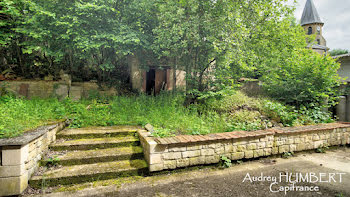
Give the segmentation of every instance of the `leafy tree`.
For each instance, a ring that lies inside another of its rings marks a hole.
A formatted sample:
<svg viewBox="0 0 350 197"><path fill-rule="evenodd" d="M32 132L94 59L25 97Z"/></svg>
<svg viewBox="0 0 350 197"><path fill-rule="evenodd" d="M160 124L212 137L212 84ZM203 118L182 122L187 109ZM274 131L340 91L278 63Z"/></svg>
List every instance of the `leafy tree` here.
<svg viewBox="0 0 350 197"><path fill-rule="evenodd" d="M71 73L78 80L90 80L95 78L102 82L111 81L115 79L127 81L127 75L122 74L127 71L127 57L134 54L138 55L144 65L158 65L163 62L176 69L186 70L187 90L199 90L194 92L218 89L223 86L237 84L237 80L242 77L250 77L262 79L270 95L287 103L302 105L322 100L335 94L331 89L337 85L336 69L337 65L329 57L320 57L306 50L306 40L314 40L313 37L308 38L293 17L293 8L285 5L285 0L212 0L208 1L192 0L88 0L82 1L56 0L4 0L0 3L1 31L0 40L3 64L29 77L40 77L50 74L56 75L62 69Z"/></svg>
<svg viewBox="0 0 350 197"><path fill-rule="evenodd" d="M14 37L15 35L13 29L16 25L21 14L18 4L17 6L14 1L6 0L4 0L0 2L0 20L1 18L0 25L0 46L5 47L9 44Z"/></svg>
<svg viewBox="0 0 350 197"><path fill-rule="evenodd" d="M232 7L226 12L229 19L225 20L225 26L227 29L224 33L225 40L220 43L220 49L226 51L224 60L217 70L217 78L229 84L236 84L239 78L244 77L259 78L270 71L274 67L278 66L285 58L289 57L291 52L296 48L302 48L306 47L305 34L301 27L297 25L294 18L292 17L293 9L283 4L284 0L260 0L258 1L239 1L236 7Z"/></svg>
<svg viewBox="0 0 350 197"><path fill-rule="evenodd" d="M205 89L208 82L208 80L204 81L209 72L210 67L215 60L218 54L215 50L214 45L219 36L219 32L217 28L217 24L220 18L221 2L217 1L183 0L158 0L156 3L158 10L157 15L159 24L153 31L155 35L155 41L152 49L161 57L168 57L174 69L184 69L186 72L187 86L189 89L193 88L198 89L201 91Z"/></svg>
<svg viewBox="0 0 350 197"><path fill-rule="evenodd" d="M1 38L1 43L15 42L19 43L21 56L24 57L34 57L33 61L25 60L31 65L35 65L35 68L30 68L31 71L46 70L42 75L52 74L57 76L61 69L65 70L73 75L87 79L92 78L96 76L99 81L106 81L112 78L110 73L117 72L121 69L125 70L126 58L129 54L145 49L149 49L152 41L152 31L155 20L151 1L139 0L128 1L120 0L107 0L97 1L93 0L83 1L71 1L65 0L61 1L47 0L24 1L20 4L16 4L12 1L6 0L4 3L7 7L1 11L20 17L20 21L15 23L12 19L2 25L7 27L5 30L9 32L7 37ZM26 39L19 39L13 36L18 34ZM24 12L19 14L11 10L20 11L24 10ZM20 65L19 67L23 68L26 66ZM27 71L22 72L23 76ZM18 64L17 60L14 64ZM30 77L34 76L26 74Z"/></svg>
<svg viewBox="0 0 350 197"><path fill-rule="evenodd" d="M22 16L25 14L26 10L25 2L21 0L14 1L12 0L4 0L0 2L0 59L1 63L0 65L0 69L6 70L16 70L20 73L24 74L27 70L26 69L28 66L28 62L33 61L33 58L27 57L23 55L22 49L23 43L26 39L24 35L17 32L17 27L22 24L23 20ZM9 65L6 68L5 65Z"/></svg>
<svg viewBox="0 0 350 197"><path fill-rule="evenodd" d="M304 106L313 108L316 104L318 108L328 100L328 104L333 104L337 95L337 89L333 87L339 86L340 82L340 78L337 73L339 65L331 56L322 56L308 49L297 49L291 52L289 57L285 59L283 63L276 67L263 77L264 86L269 95L288 104L294 105L298 107Z"/></svg>

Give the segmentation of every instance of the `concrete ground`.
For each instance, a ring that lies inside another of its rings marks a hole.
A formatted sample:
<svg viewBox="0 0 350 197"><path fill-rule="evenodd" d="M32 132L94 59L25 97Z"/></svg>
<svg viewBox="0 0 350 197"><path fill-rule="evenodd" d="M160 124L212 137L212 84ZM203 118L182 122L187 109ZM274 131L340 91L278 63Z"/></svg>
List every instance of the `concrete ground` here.
<svg viewBox="0 0 350 197"><path fill-rule="evenodd" d="M45 196L72 196L76 197L83 196L150 197L169 197L167 196L182 197L225 196L245 197L254 196L322 196L341 197L350 196L350 148L341 148L329 150L325 153L300 153L288 159L278 158L268 158L241 163L226 169L210 168L206 168L180 172L171 172L143 178L132 182L122 184L118 186L113 185L95 188L89 188L74 192L56 193L50 194ZM313 189L317 191L290 191L286 192L282 191L287 189L292 190L291 183L285 181L286 175L292 174L290 181L293 181L299 178L300 182L294 184L294 190ZM265 181L255 181L254 177L264 177ZM272 180L275 176L277 183ZM309 179L305 180L307 175ZM281 176L282 182L279 181Z"/></svg>

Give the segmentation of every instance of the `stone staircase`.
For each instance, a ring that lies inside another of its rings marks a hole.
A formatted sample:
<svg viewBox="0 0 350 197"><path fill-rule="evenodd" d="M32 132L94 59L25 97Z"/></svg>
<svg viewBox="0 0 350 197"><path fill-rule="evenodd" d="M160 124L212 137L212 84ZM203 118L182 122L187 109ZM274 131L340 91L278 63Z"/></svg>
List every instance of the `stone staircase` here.
<svg viewBox="0 0 350 197"><path fill-rule="evenodd" d="M147 165L143 158L143 152L136 132L141 127L127 126L114 126L110 127L93 127L81 129L66 129L57 134L57 139L55 143L50 145L50 152L41 162L45 167L48 163L55 164L55 167L48 168L42 167L37 174L33 176L29 182L31 187L39 189L45 187L53 187L61 185L67 185L111 179L135 175L139 175L147 172Z"/></svg>

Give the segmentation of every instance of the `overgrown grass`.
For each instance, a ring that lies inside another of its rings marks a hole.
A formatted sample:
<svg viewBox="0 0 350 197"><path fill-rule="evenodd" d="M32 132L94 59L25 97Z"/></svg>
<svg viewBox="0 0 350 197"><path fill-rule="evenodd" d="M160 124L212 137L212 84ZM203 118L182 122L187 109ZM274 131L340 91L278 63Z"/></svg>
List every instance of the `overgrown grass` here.
<svg viewBox="0 0 350 197"><path fill-rule="evenodd" d="M25 131L43 125L63 117L60 114L56 113L56 108L64 105L55 99L49 99L45 100L39 99L26 100L13 98L9 97L2 97L0 100L0 138L5 138L14 137L19 135Z"/></svg>
<svg viewBox="0 0 350 197"><path fill-rule="evenodd" d="M289 126L331 121L330 116L326 114L317 111L317 113L296 111L293 107L282 105L280 103L261 98L251 98L238 91L229 91L216 96L206 96L199 99L197 103L185 106L185 96L182 94L170 94L164 93L155 97L143 95L137 96L118 96L110 98L104 98L97 96L91 99L86 100L74 101L67 99L60 101L56 99L35 99L27 100L8 97L1 97L0 102L0 138L4 138L13 137L19 135L25 131L54 120L68 118L73 120L71 127L105 126L118 125L144 125L148 123L152 124L155 128L154 135L162 137L180 134L192 134L190 135L224 132L236 130L253 130L262 129L275 126Z"/></svg>

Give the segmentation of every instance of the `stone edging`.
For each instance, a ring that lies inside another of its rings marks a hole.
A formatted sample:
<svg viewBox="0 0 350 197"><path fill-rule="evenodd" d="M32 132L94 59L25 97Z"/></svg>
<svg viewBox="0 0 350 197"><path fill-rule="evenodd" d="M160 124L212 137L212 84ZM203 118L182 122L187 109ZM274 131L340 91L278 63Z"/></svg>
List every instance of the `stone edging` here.
<svg viewBox="0 0 350 197"><path fill-rule="evenodd" d="M59 125L63 123L68 126L69 122L68 120L61 120L63 121L59 121L56 123L38 127L35 129L34 130L25 132L23 135L12 138L10 138L0 139L0 146L13 146L24 145L38 138L46 133L51 130L55 128Z"/></svg>
<svg viewBox="0 0 350 197"><path fill-rule="evenodd" d="M183 135L165 138L154 137L150 136L153 129L150 125L145 125L147 131L143 130L138 131L141 143L144 149L145 158L149 165L149 171L158 171L166 169L172 169L194 165L216 163L220 161L220 156L224 155L233 160L255 158L263 156L267 156L292 151L299 151L315 149L324 146L343 145L350 144L350 123L337 122L339 123L334 123L295 127L277 128L255 131L238 131L222 133L218 133L205 135Z"/></svg>
<svg viewBox="0 0 350 197"><path fill-rule="evenodd" d="M0 196L4 196L19 195L26 189L28 185L28 181L39 165L38 163L42 156L48 149L49 144L56 140L56 133L61 130L65 128L69 123L69 121L60 121L55 124L48 125L39 127L33 131L29 131L25 133L21 136L16 137L7 139L0 139Z"/></svg>

